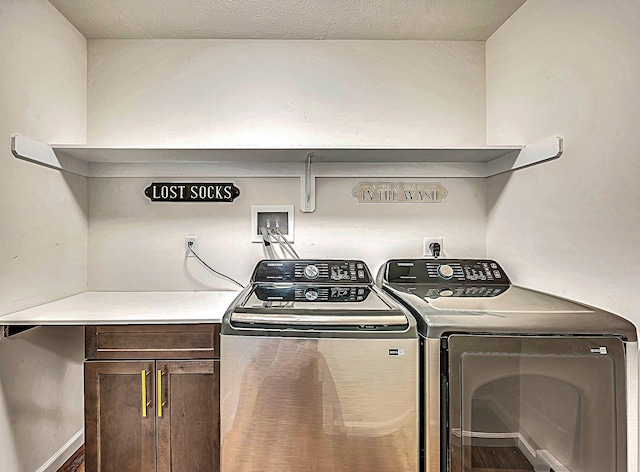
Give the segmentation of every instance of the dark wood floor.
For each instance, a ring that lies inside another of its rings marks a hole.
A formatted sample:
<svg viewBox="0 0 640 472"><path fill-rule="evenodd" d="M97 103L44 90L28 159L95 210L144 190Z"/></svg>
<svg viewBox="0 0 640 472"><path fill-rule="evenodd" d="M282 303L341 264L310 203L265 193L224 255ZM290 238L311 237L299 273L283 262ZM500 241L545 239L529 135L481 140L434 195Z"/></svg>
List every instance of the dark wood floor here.
<svg viewBox="0 0 640 472"><path fill-rule="evenodd" d="M57 472L85 472L84 461L84 444L74 454Z"/></svg>
<svg viewBox="0 0 640 472"><path fill-rule="evenodd" d="M516 447L472 447L472 469L468 472L529 472L534 470L533 466L529 463L521 452ZM84 472L84 444L57 472Z"/></svg>
<svg viewBox="0 0 640 472"><path fill-rule="evenodd" d="M459 462L459 454L452 454L451 459L451 471L458 472L533 472L534 468L519 449L516 447L489 447L471 446L465 453L465 463L463 468Z"/></svg>
<svg viewBox="0 0 640 472"><path fill-rule="evenodd" d="M472 467L474 472L483 472L534 471L533 467L517 447L474 447L472 454Z"/></svg>

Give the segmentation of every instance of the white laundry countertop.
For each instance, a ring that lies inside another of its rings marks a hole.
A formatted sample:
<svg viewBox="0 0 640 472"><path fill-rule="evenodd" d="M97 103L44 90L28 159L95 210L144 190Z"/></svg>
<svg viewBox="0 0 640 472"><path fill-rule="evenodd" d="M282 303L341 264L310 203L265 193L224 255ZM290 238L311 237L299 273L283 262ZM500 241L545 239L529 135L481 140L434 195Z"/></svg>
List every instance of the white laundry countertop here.
<svg viewBox="0 0 640 472"><path fill-rule="evenodd" d="M0 316L0 325L87 325L110 324L167 324L190 323L220 323L227 308L240 292L232 291L183 291L181 292L85 292L35 307Z"/></svg>

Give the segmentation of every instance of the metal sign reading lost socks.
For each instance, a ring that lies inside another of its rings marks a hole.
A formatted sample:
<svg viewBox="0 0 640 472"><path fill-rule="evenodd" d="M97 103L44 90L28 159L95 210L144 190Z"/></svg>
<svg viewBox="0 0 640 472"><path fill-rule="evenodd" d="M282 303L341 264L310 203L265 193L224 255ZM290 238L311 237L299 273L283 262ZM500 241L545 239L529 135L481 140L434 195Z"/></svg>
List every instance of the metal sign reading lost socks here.
<svg viewBox="0 0 640 472"><path fill-rule="evenodd" d="M177 183L164 182L160 183L151 183L145 190L145 195L153 202L231 202L240 195L240 190L232 183Z"/></svg>

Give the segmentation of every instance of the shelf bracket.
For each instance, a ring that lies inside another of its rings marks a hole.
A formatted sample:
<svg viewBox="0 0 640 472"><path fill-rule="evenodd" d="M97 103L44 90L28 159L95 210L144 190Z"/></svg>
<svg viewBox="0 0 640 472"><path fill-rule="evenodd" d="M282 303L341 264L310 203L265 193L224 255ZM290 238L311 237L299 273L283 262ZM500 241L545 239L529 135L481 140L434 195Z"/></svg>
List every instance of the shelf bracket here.
<svg viewBox="0 0 640 472"><path fill-rule="evenodd" d="M306 161L304 174L301 178L301 211L306 213L315 212L315 191L316 177L312 174L311 165L314 152L308 152Z"/></svg>
<svg viewBox="0 0 640 472"><path fill-rule="evenodd" d="M520 150L492 160L486 163L486 178L503 173L530 166L558 158L563 154L563 138L559 137L551 137L527 146Z"/></svg>
<svg viewBox="0 0 640 472"><path fill-rule="evenodd" d="M62 153L54 151L50 146L22 135L14 135L11 139L11 149L14 157L51 168L69 172L85 177L89 177L89 163Z"/></svg>

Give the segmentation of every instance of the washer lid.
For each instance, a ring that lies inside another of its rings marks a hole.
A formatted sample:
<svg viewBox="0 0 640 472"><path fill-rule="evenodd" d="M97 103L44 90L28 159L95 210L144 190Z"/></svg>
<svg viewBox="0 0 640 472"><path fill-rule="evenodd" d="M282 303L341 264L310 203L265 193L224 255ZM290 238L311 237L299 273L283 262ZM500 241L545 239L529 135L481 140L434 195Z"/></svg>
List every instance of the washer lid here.
<svg viewBox="0 0 640 472"><path fill-rule="evenodd" d="M255 284L244 301L235 308L231 316L231 322L236 324L269 325L277 325L291 327L316 327L320 329L330 327L353 327L364 328L398 326L406 327L409 323L407 315L395 302L368 285L330 285L322 284L314 285L294 283L295 284Z"/></svg>
<svg viewBox="0 0 640 472"><path fill-rule="evenodd" d="M385 311L397 309L378 296L371 286L365 285L332 285L320 284L316 285L295 283L297 284L260 284L254 285L248 297L240 304L241 308L257 310L277 308L283 310L299 309L308 311L313 310L329 310L336 311L340 310L357 311Z"/></svg>

